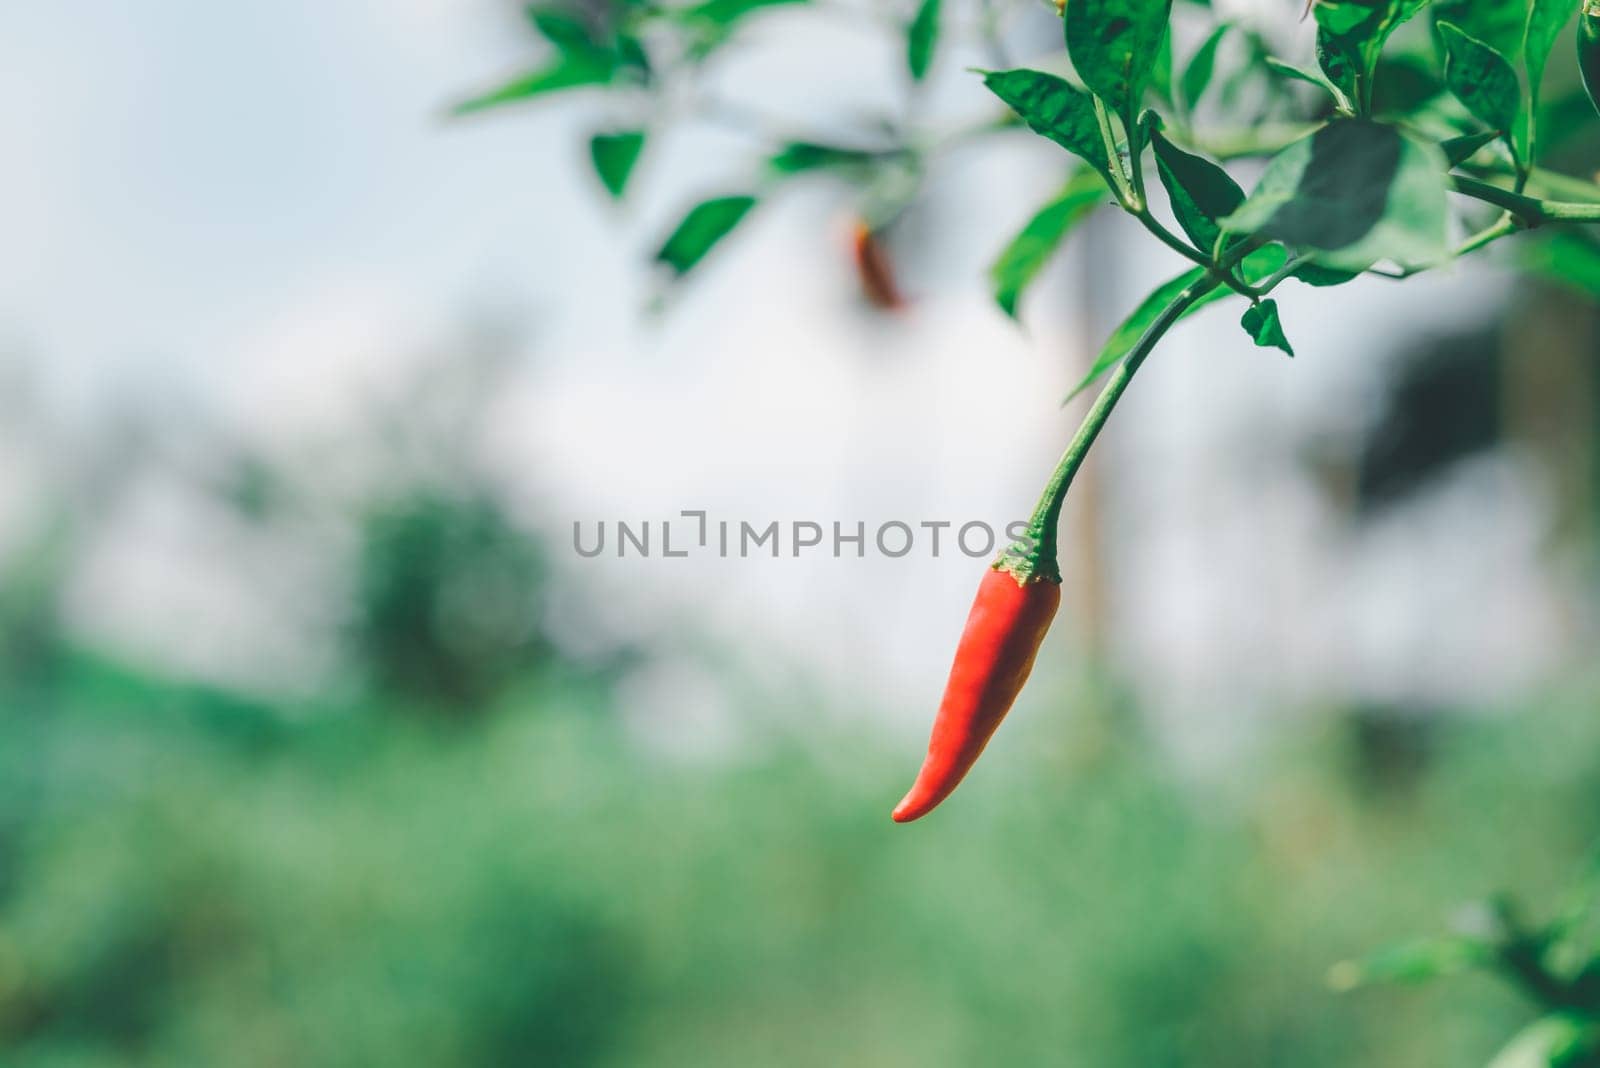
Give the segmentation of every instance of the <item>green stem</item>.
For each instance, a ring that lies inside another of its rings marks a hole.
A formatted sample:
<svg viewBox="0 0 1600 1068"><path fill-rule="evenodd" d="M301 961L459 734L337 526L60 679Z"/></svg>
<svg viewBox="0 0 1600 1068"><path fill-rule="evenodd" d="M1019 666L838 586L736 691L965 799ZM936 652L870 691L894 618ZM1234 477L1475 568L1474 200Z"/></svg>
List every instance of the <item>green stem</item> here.
<svg viewBox="0 0 1600 1068"><path fill-rule="evenodd" d="M1600 204L1596 204L1541 200L1476 179L1459 175L1451 175L1452 188L1457 192L1500 207L1530 226L1557 221L1600 222Z"/></svg>
<svg viewBox="0 0 1600 1068"><path fill-rule="evenodd" d="M1306 264L1313 262L1313 257L1309 255L1302 255L1289 258L1283 267L1263 280L1254 287L1252 301L1256 300L1269 294L1280 284Z"/></svg>
<svg viewBox="0 0 1600 1068"><path fill-rule="evenodd" d="M1549 201L1538 201L1541 221L1600 222L1600 204L1590 204Z"/></svg>
<svg viewBox="0 0 1600 1068"><path fill-rule="evenodd" d="M993 566L1011 573L1020 584L1032 581L1062 581L1057 561L1058 525L1066 493L1098 435L1144 361L1168 330L1200 299L1220 284L1216 276L1205 276L1184 289L1148 328L1114 371L1076 432L1047 484L1028 525L1025 537L1004 551Z"/></svg>
<svg viewBox="0 0 1600 1068"><path fill-rule="evenodd" d="M1135 199L1141 210L1147 213L1148 207L1143 170L1143 130L1132 113L1137 109L1131 105L1128 113L1121 116L1128 148L1131 183Z"/></svg>
<svg viewBox="0 0 1600 1068"><path fill-rule="evenodd" d="M1109 114L1104 105L1098 97L1094 97L1093 103L1102 139L1107 155L1110 172L1114 180L1115 190L1119 201L1126 209L1136 212L1145 209L1141 198L1136 196L1120 163L1120 156L1114 131L1111 126Z"/></svg>
<svg viewBox="0 0 1600 1068"><path fill-rule="evenodd" d="M1148 209L1131 212L1150 233L1176 252L1198 265L1212 272L1220 283L1249 298L1254 298L1256 294L1252 288L1240 280L1228 269L1201 250L1196 249L1168 230Z"/></svg>
<svg viewBox="0 0 1600 1068"><path fill-rule="evenodd" d="M1465 256L1503 237L1510 235L1518 229L1515 218L1509 214L1504 215L1495 223L1464 241L1454 252L1455 257Z"/></svg>

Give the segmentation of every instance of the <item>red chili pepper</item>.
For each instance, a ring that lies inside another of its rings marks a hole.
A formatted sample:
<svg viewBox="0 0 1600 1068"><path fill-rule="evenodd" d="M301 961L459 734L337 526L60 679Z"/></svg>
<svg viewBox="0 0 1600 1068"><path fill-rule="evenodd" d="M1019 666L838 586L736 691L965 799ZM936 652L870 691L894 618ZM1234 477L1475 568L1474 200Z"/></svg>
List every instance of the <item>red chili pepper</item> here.
<svg viewBox="0 0 1600 1068"><path fill-rule="evenodd" d="M1152 327L1117 366L1072 438L1041 496L1023 536L1001 553L982 582L967 622L931 736L927 756L915 783L893 812L895 822L910 822L928 813L959 785L1016 699L1031 670L1037 651L1059 605L1061 576L1057 562L1057 529L1066 493L1101 430L1161 333ZM1219 283L1209 278L1186 288L1164 314L1169 324Z"/></svg>
<svg viewBox="0 0 1600 1068"><path fill-rule="evenodd" d="M959 785L1016 699L1031 670L1040 644L1056 613L1061 597L1059 578L1035 574L1015 575L1002 557L984 577L966 623L930 739L927 757L913 786L893 812L895 822L910 822L930 812Z"/></svg>
<svg viewBox="0 0 1600 1068"><path fill-rule="evenodd" d="M857 221L852 236L852 251L862 292L867 301L877 308L888 311L898 310L906 306L906 302L898 287L893 267L879 236L865 221Z"/></svg>
<svg viewBox="0 0 1600 1068"><path fill-rule="evenodd" d="M1067 490L1099 432L1144 355L1137 352L1117 370L1081 425L1047 484L1022 538L1002 552L982 581L964 629L930 739L926 758L914 785L892 812L895 822L907 823L927 814L953 792L967 774L1016 699L1030 673L1039 648L1059 606L1061 577L1057 561L1057 528Z"/></svg>

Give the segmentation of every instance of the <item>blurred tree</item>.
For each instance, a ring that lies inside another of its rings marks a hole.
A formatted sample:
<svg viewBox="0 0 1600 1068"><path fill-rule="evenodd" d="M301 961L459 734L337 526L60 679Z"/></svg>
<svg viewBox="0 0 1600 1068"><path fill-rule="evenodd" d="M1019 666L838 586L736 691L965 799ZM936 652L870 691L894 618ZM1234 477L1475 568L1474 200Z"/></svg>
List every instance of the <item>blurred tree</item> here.
<svg viewBox="0 0 1600 1068"><path fill-rule="evenodd" d="M497 499L467 485L452 494L426 490L375 506L360 517L355 616L349 628L355 656L371 673L381 693L410 702L422 702L463 715L476 711L513 676L541 668L556 656L541 627L546 564L536 542L509 521Z"/></svg>

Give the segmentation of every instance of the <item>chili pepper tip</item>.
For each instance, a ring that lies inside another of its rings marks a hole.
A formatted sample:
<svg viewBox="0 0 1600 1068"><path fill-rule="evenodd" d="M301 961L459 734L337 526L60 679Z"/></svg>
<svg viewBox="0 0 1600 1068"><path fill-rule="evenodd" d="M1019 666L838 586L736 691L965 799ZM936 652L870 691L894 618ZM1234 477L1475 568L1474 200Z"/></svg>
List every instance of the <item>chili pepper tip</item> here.
<svg viewBox="0 0 1600 1068"><path fill-rule="evenodd" d="M895 823L909 823L919 818L929 810L929 806L917 806L913 804L912 794L909 794L899 802L892 812L891 817Z"/></svg>

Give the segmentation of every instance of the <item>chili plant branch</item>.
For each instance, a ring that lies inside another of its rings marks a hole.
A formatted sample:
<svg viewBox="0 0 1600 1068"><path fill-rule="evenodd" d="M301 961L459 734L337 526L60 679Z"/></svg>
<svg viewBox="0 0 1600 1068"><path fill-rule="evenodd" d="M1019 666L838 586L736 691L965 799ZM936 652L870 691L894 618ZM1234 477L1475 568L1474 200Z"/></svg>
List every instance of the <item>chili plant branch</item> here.
<svg viewBox="0 0 1600 1068"><path fill-rule="evenodd" d="M1162 224L1150 211L1147 205L1142 205L1138 210L1130 209L1130 213L1152 234L1173 250L1198 265L1213 273L1217 280L1241 295L1254 299L1259 295L1257 291L1236 277L1230 266L1226 266L1185 242Z"/></svg>
<svg viewBox="0 0 1600 1068"><path fill-rule="evenodd" d="M1125 131L1128 147L1128 163L1130 179L1135 202L1142 211L1148 211L1148 204L1143 167L1143 156L1145 136L1131 107L1128 112L1119 116Z"/></svg>
<svg viewBox="0 0 1600 1068"><path fill-rule="evenodd" d="M1051 477L1029 522L1028 530L1035 543L1031 553L1036 559L1055 560L1059 518L1068 489L1103 427L1144 361L1169 330L1199 300L1221 284L1217 276L1209 275L1197 280L1179 294L1146 329L1129 353L1113 371L1068 445Z"/></svg>
<svg viewBox="0 0 1600 1068"><path fill-rule="evenodd" d="M1253 288L1250 294L1252 300L1257 300L1269 294L1280 284L1301 268L1313 262L1315 258L1307 253L1290 258L1284 266L1262 281Z"/></svg>
<svg viewBox="0 0 1600 1068"><path fill-rule="evenodd" d="M1127 209L1131 211L1143 206L1142 199L1134 192L1129 179L1118 162L1120 157L1116 136L1111 125L1108 111L1099 98L1095 96L1093 104L1099 131L1105 148L1107 158L1110 162L1110 173L1119 202Z"/></svg>
<svg viewBox="0 0 1600 1068"><path fill-rule="evenodd" d="M1544 200L1510 190L1494 184L1462 175L1453 175L1449 178L1455 192L1492 204L1508 212L1530 227L1547 222L1600 222L1600 203L1584 203Z"/></svg>

